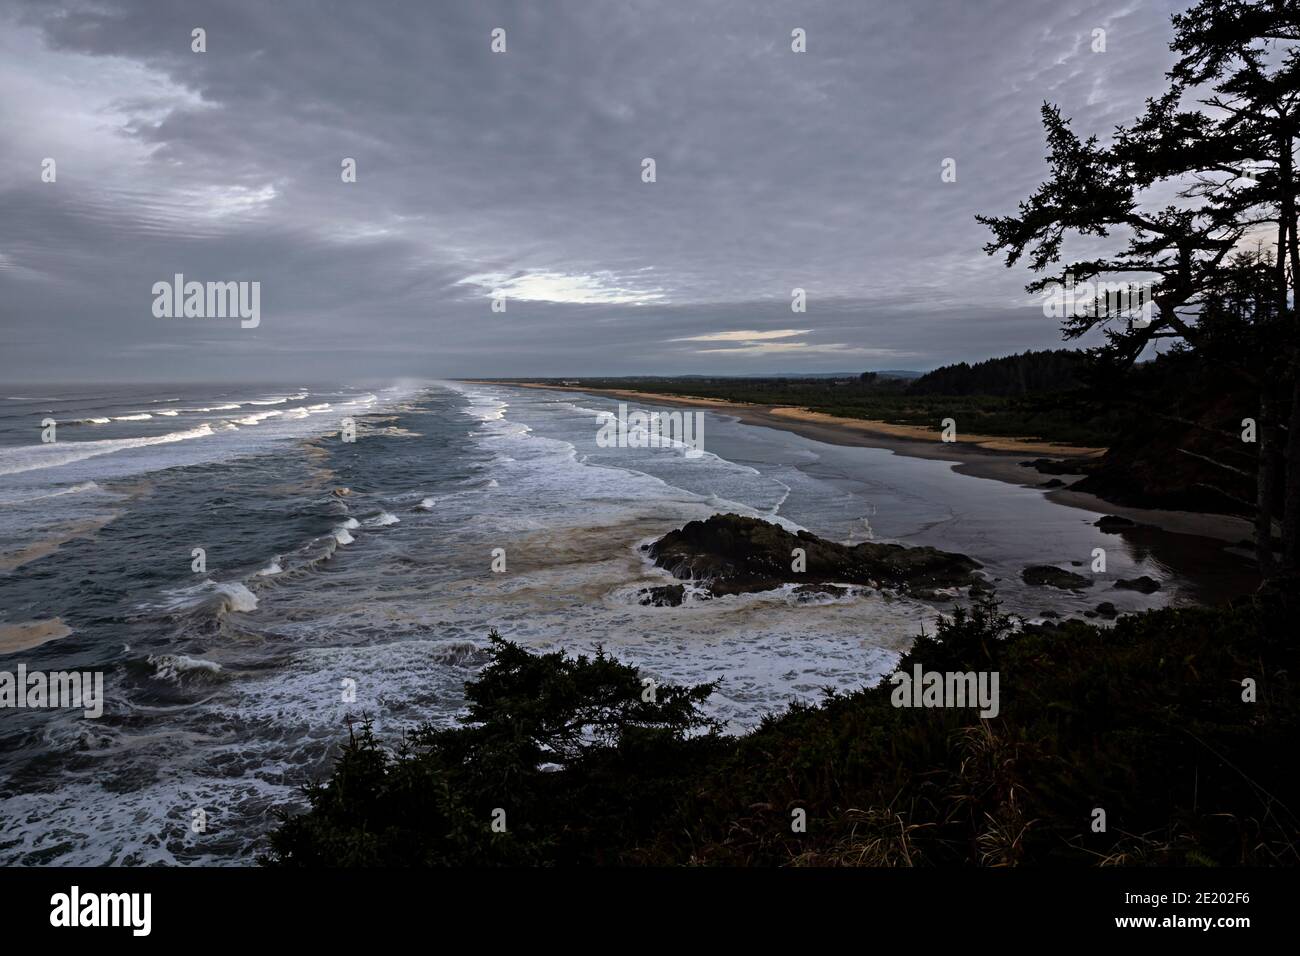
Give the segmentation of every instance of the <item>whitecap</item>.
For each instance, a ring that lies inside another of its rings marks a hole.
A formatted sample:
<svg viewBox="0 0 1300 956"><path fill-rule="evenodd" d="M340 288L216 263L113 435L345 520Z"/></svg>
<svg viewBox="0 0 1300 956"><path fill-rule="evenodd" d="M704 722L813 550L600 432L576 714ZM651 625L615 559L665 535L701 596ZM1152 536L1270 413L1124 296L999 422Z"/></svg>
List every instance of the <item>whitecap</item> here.
<svg viewBox="0 0 1300 956"><path fill-rule="evenodd" d="M0 449L0 475L4 475L60 466L92 457L124 450L209 436L213 434L212 430L206 423L193 429L154 436L129 439L107 439L90 441L45 443L37 445Z"/></svg>
<svg viewBox="0 0 1300 956"><path fill-rule="evenodd" d="M349 518L333 529L332 533L339 545L346 545L352 543L355 539L349 532L359 527L360 523L354 518Z"/></svg>
<svg viewBox="0 0 1300 956"><path fill-rule="evenodd" d="M216 675L221 673L223 669L221 665L209 660L182 655L161 654L163 655L151 655L145 660L154 667L154 675L162 680L178 683L188 674L197 673L208 675Z"/></svg>
<svg viewBox="0 0 1300 956"><path fill-rule="evenodd" d="M283 568L280 563L278 557L273 559L266 567L258 571L257 575L262 577L275 575L283 572Z"/></svg>

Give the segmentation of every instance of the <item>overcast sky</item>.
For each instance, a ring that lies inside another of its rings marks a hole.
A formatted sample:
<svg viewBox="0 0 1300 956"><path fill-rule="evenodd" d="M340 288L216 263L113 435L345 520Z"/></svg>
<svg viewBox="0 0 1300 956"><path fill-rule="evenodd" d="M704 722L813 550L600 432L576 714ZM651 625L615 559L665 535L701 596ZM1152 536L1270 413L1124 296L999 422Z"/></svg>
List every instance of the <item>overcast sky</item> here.
<svg viewBox="0 0 1300 956"><path fill-rule="evenodd" d="M1058 102L1080 132L1107 133L1163 89L1173 3L1154 0L843 0L831 2L542 0L367 2L0 2L0 379L19 380L365 380L401 376L658 374L917 369L1059 344L1059 331L1022 287L1032 276L982 254L987 235L973 215L1010 212L1045 176L1039 104ZM261 325L251 330L230 319L156 319L151 288L179 272L188 280L261 282ZM791 289L806 289L807 312L791 313ZM356 158L357 182L342 182L343 158ZM791 52L793 29L806 30L807 53ZM207 52L191 52L193 28L205 29ZM505 29L506 53L491 52L493 29ZM657 182L641 181L644 158L655 159ZM43 159L56 160L56 182L41 181ZM944 159L955 159L957 182L941 181ZM1091 51L1096 28L1106 30L1106 52ZM506 312L490 311L495 291L505 293Z"/></svg>

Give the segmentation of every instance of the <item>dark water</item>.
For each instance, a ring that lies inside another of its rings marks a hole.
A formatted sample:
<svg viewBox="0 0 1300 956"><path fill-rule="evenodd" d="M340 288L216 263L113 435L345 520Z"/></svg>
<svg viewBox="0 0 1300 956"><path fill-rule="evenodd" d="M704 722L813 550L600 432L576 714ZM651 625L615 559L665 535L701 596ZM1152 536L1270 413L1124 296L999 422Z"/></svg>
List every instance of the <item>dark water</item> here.
<svg viewBox="0 0 1300 956"><path fill-rule="evenodd" d="M1097 515L1052 504L1036 491L954 474L948 464L823 444L709 414L702 458L689 459L672 449L598 448L596 412L615 403L587 396L482 386L407 386L384 389L88 389L26 393L0 401L0 624L12 641L43 625L67 636L0 656L0 668L92 669L104 672L107 703L99 720L70 711L0 711L0 863L249 863L270 821L269 808L295 802L297 786L326 772L348 714L367 713L388 740L426 719L449 722L462 710L461 686L483 662L488 628L536 648L588 650L600 642L662 681L724 680L713 710L739 729L793 698L814 699L823 686L852 687L879 679L922 626L932 625L937 606L878 593L807 603L787 590L667 608L642 607L636 592L665 578L643 562L636 545L690 520L722 510L762 515L839 540L893 539L960 550L985 563L1011 610L1079 612L1104 599L1129 610L1197 597L1199 584L1166 540L1130 542L1091 527ZM1108 570L1086 596L1026 589L1017 578L1024 564L1090 562L1093 547L1107 548ZM1142 572L1166 582L1155 596L1108 590L1108 581ZM54 445L39 445L40 420L61 422ZM337 431L344 416L357 421L357 442L343 443ZM492 571L494 548L506 552L506 573ZM206 549L206 571L192 570L194 548ZM191 832L193 812L202 809L208 831ZM1197 562L1230 560L1212 547Z"/></svg>

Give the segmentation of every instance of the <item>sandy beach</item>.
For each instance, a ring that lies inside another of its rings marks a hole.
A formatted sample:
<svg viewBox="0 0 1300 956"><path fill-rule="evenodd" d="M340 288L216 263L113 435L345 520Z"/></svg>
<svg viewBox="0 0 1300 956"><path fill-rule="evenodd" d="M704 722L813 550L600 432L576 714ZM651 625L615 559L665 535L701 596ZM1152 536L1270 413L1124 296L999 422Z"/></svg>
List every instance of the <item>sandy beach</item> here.
<svg viewBox="0 0 1300 956"><path fill-rule="evenodd" d="M841 417L792 406L749 404L718 399L672 396L626 389L598 389L537 383L467 380L487 384L583 393L670 406L697 407L732 415L744 423L789 431L824 443L887 449L899 455L952 462L958 473L1029 487L1042 487L1050 478L1020 463L1026 459L1040 457L1084 460L1102 455L1107 449L1069 445L1026 438L957 433L955 442L942 442L936 429ZM1047 497L1058 504L1120 516L1170 532L1210 538L1235 544L1251 538L1253 532L1249 521L1232 516L1126 507L1107 502L1094 495L1069 490L1068 484L1079 476L1059 475L1067 487L1043 489Z"/></svg>

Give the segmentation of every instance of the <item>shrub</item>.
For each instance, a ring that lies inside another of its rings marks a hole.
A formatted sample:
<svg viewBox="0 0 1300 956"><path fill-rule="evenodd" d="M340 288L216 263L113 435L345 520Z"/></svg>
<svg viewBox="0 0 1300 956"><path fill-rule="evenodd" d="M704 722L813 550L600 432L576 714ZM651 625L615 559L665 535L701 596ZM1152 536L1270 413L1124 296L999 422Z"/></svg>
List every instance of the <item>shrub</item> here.
<svg viewBox="0 0 1300 956"><path fill-rule="evenodd" d="M972 710L895 708L889 683L790 707L742 736L724 736L701 708L715 685L657 687L656 702L645 701L638 671L608 656L534 655L492 634L492 662L467 688L470 704L464 726L413 732L395 754L386 753L366 725L351 734L330 780L306 789L311 809L299 816L282 815L266 862L282 865L615 864L822 865L1295 865L1297 858L1297 776L1292 755L1300 718L1295 680L1300 664L1285 611L1247 603L1220 609L1165 609L1121 618L1112 629L1074 621L1051 627L1021 627L988 597L943 619L933 635L922 635L900 662L899 670L1000 672L1000 713L983 720ZM507 832L491 832L492 810L507 809ZM1242 679L1256 681L1258 701L1242 701ZM1106 810L1107 831L1092 832L1093 809ZM792 831L795 809L806 811L807 832Z"/></svg>

